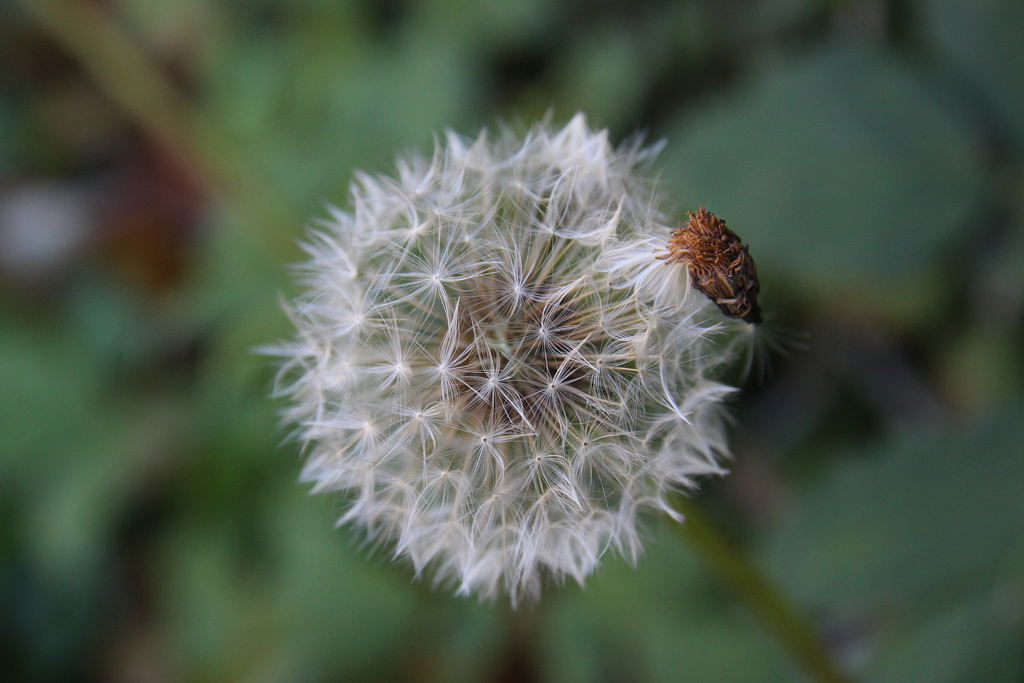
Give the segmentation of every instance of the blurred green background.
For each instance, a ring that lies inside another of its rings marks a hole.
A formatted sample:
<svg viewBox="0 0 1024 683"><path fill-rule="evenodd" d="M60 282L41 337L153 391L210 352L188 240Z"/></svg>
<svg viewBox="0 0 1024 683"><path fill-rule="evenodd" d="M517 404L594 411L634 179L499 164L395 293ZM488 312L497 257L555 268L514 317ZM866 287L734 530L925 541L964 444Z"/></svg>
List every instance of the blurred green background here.
<svg viewBox="0 0 1024 683"><path fill-rule="evenodd" d="M1020 0L808 0L492 2L204 0L5 0L0 6L0 679L29 681L801 681L799 665L665 520L649 520L647 553L636 569L611 556L585 587L551 588L537 609L519 613L438 592L334 524L343 501L309 496L296 479L302 461L267 396L273 369L251 350L289 334L277 300L294 292L285 265L301 258L295 242L328 202L344 206L353 168L388 173L396 151L427 148L445 126L470 135L499 119L526 125L550 111L558 122L581 110L620 141L636 130L667 142L657 167L679 217L705 204L749 242L761 277L767 328L785 352L734 403L732 475L706 483L698 502L812 620L835 658L854 678L875 681L1021 681L1024 675L1024 11Z"/></svg>

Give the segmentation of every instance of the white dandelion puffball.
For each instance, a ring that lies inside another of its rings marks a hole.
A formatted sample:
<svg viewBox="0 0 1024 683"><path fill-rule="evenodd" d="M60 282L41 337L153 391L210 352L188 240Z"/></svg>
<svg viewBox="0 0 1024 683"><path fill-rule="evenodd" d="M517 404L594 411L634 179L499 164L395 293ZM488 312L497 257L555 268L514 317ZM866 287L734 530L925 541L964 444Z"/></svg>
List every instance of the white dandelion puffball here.
<svg viewBox="0 0 1024 683"><path fill-rule="evenodd" d="M593 131L579 114L561 130L540 123L522 137L508 132L467 140L449 132L431 157L400 157L395 178L357 175L348 212L335 210L305 245L312 258L300 270L305 293L287 307L298 333L272 350L282 358L277 391L290 399L285 418L295 424L308 454L303 476L319 492L347 492L342 519L437 581L486 599L506 591L513 602L539 596L543 582L571 577L582 583L610 547L635 562L641 548L637 513L656 509L678 517L667 500L671 492L691 487L698 476L723 473L719 461L726 452L722 399L733 389L714 380L715 370L731 355L717 335L730 324L689 284L686 266L658 260L670 238L652 183L641 171L654 153L638 144L613 148L605 130Z"/></svg>

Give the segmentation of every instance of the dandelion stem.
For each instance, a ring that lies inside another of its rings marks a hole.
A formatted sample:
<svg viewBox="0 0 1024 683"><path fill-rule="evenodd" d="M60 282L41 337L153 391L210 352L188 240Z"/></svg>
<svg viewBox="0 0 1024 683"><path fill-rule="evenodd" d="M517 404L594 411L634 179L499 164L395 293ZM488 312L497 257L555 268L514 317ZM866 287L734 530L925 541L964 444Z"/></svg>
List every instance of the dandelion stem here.
<svg viewBox="0 0 1024 683"><path fill-rule="evenodd" d="M229 140L229 135L199 109L187 101L178 89L145 52L128 37L97 4L78 0L20 0L22 5L54 41L67 51L114 103L122 109L143 132L158 143L210 192L238 210L256 230L253 236L265 252L276 259L299 255L288 230L281 227L299 224L293 212L253 169L253 165Z"/></svg>
<svg viewBox="0 0 1024 683"><path fill-rule="evenodd" d="M815 680L839 683L849 680L841 671L821 642L807 618L783 596L779 589L721 531L696 503L684 496L677 496L673 502L675 509L685 516L685 522L676 528L679 532L714 570L716 574L742 598L765 626Z"/></svg>

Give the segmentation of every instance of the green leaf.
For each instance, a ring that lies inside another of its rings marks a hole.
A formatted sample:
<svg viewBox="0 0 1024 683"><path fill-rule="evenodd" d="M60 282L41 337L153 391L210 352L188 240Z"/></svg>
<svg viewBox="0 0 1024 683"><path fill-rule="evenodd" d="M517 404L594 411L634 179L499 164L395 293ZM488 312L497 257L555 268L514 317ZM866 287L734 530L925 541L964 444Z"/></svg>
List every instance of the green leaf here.
<svg viewBox="0 0 1024 683"><path fill-rule="evenodd" d="M239 557L240 536L237 529L223 519L193 518L178 524L167 537L162 538L157 580L165 641L174 667L173 677L185 680L238 680L278 666L282 656L280 644L274 638L280 620L273 604L273 594L267 590L251 567L243 567Z"/></svg>
<svg viewBox="0 0 1024 683"><path fill-rule="evenodd" d="M893 654L894 665L950 635L960 622L982 620L992 629L997 614L998 630L1024 625L1024 610L1019 599L1005 602L995 611L977 602L991 599L994 585L1008 595L1021 595L1024 585L1019 571L1007 571L1007 564L1024 555L1024 463L1019 454L1024 437L1024 408L1010 404L976 420L943 429L904 435L877 453L854 455L816 488L803 494L765 546L769 567L804 604L869 619L886 633L909 632L900 654ZM948 649L943 656L963 662L979 654L975 648L987 641L982 637L973 645L960 643L956 651Z"/></svg>
<svg viewBox="0 0 1024 683"><path fill-rule="evenodd" d="M981 98L975 105L993 117L1003 132L1019 145L1024 145L1024 4L1017 0L976 0L969 2L958 0L930 0L923 4L925 29L944 60L949 60L977 91Z"/></svg>
<svg viewBox="0 0 1024 683"><path fill-rule="evenodd" d="M976 422L934 431L905 435L878 453L852 458L815 489L804 494L767 546L775 573L807 600L818 604L850 609L877 609L895 600L922 599L940 588L948 591L951 582L962 591L973 581L987 581L997 565L1024 536L1024 459L1020 459L1020 443L1024 442L1024 410L1019 406L1005 407Z"/></svg>
<svg viewBox="0 0 1024 683"><path fill-rule="evenodd" d="M920 680L938 683L971 680L1000 681L1019 681L1021 671L1018 642L1022 634L1019 623L1014 629L1007 621L996 595L984 595L979 598L967 601L937 615L907 637L885 644L880 655L870 668L869 680L898 682Z"/></svg>
<svg viewBox="0 0 1024 683"><path fill-rule="evenodd" d="M278 607L286 645L287 659L295 669L305 671L301 678L312 680L352 680L367 677L383 677L404 658L392 648L409 628L413 618L414 596L423 588L410 583L410 572L394 568L383 569L386 552L375 557L354 543L350 533L334 528L333 520L338 501L327 497L308 498L298 485L288 481L264 501L264 530L273 547L277 570L267 588ZM310 678L309 673L318 671L318 675Z"/></svg>
<svg viewBox="0 0 1024 683"><path fill-rule="evenodd" d="M677 197L691 210L702 204L727 221L749 244L759 264L786 274L805 285L875 283L886 291L922 269L942 246L954 239L961 223L975 205L983 176L977 141L944 100L926 87L913 70L885 54L836 45L802 62L769 73L695 119L682 121L670 135L665 160L667 175L681 190Z"/></svg>
<svg viewBox="0 0 1024 683"><path fill-rule="evenodd" d="M5 479L11 475L9 468L16 468L38 481L39 475L33 471L32 464L41 454L49 454L49 459L59 462L62 451L58 449L66 435L84 428L94 415L91 407L100 391L103 374L99 371L99 358L80 344L41 326L31 328L18 318L0 313L0 382L3 386L0 397L0 471Z"/></svg>
<svg viewBox="0 0 1024 683"><path fill-rule="evenodd" d="M32 558L42 575L57 581L73 582L99 569L99 563L114 541L118 526L130 505L140 502L140 493L152 479L157 479L187 442L185 426L187 412L180 397L170 396L128 408L111 405L97 411L95 422L86 430L73 434L63 433L67 442L57 447L65 460L57 467L52 467L48 473L45 488L29 502L26 523Z"/></svg>

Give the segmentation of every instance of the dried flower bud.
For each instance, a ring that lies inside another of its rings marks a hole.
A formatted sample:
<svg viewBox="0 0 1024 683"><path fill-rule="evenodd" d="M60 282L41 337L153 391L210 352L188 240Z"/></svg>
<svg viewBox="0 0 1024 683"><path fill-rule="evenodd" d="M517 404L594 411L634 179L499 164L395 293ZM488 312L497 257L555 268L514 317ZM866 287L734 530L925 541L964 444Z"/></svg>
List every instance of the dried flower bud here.
<svg viewBox="0 0 1024 683"><path fill-rule="evenodd" d="M727 315L754 324L762 323L762 314L756 298L760 290L755 264L748 250L737 235L724 222L701 206L696 214L691 213L687 223L672 231L667 253L659 257L669 264L686 262L692 286L706 295Z"/></svg>

